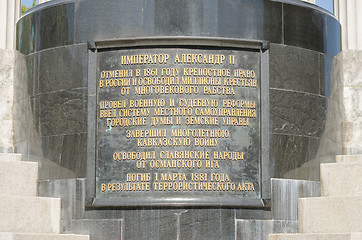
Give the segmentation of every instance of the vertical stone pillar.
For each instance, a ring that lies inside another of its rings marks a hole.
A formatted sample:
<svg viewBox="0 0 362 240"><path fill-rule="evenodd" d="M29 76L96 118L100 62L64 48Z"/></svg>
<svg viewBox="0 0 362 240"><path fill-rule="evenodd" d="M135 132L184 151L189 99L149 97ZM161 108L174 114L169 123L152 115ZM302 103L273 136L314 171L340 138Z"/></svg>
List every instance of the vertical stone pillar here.
<svg viewBox="0 0 362 240"><path fill-rule="evenodd" d="M20 16L21 1L19 0L1 0L0 3L0 49L14 49L15 47L15 35L16 33L15 28L16 22Z"/></svg>
<svg viewBox="0 0 362 240"><path fill-rule="evenodd" d="M352 49L357 50L362 50L362 32L359 30L362 26L362 15L360 14L362 10L362 1L358 0L334 0L334 9L336 18L339 20L342 26L342 50Z"/></svg>
<svg viewBox="0 0 362 240"><path fill-rule="evenodd" d="M21 0L1 0L0 3L0 72L0 153L14 152L13 141L13 114L14 92L14 80L17 75L16 70L19 54L15 49L16 22L20 16Z"/></svg>
<svg viewBox="0 0 362 240"><path fill-rule="evenodd" d="M362 10L362 0L334 0L334 9L336 18L340 21L342 28L342 48L341 59L343 63L344 87L343 92L344 96L345 114L345 131L344 148L345 154L362 154L362 84L362 70L360 66L362 65L362 15L360 14Z"/></svg>
<svg viewBox="0 0 362 240"><path fill-rule="evenodd" d="M19 82L19 78L26 77L24 73L25 65L25 59L20 53L15 50L11 49L0 49L0 153L13 153L14 151L13 137L14 129L14 113L13 109L14 101L14 88L15 82ZM21 72L20 67L23 67Z"/></svg>

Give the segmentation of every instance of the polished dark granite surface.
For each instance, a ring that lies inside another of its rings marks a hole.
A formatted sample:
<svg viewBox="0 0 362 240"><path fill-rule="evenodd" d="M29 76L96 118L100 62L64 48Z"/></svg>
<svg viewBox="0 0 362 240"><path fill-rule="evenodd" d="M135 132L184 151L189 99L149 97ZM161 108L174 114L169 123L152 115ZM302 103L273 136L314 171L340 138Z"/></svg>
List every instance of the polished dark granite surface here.
<svg viewBox="0 0 362 240"><path fill-rule="evenodd" d="M40 136L64 135L71 134L85 133L86 129L87 115L86 116L87 108L87 88L80 88L67 91L59 91L35 96L39 104L39 108Z"/></svg>
<svg viewBox="0 0 362 240"><path fill-rule="evenodd" d="M22 84L24 93L17 89L19 97L14 104L15 114L20 120L14 124L25 130L15 132L16 151L23 154L25 160L41 162L39 175L42 180L39 189L40 196L62 197L62 232L91 234L92 239L239 239L249 229L243 229L236 219L269 219L290 213L275 213L275 209L201 208L84 208L86 192L85 179L87 170L88 102L94 100L95 96L88 96L92 90L89 63L89 46L94 47L94 42L109 39L162 37L229 38L255 40L263 40L270 43L269 54L269 79L268 100L270 107L269 131L270 135L269 152L271 177L315 180L319 178L318 167L320 162L329 162L331 156L342 153L340 130L343 125L343 109L341 87L342 79L341 64L336 57L340 50L340 24L328 12L308 4L290 0L277 1L265 0L179 0L171 4L165 0L140 0L130 1L108 0L107 4L98 0L51 0L32 9L20 19L17 25L17 49L25 55L27 77ZM284 206L280 196L274 202ZM297 192L301 193L305 186L299 186ZM294 225L288 221L285 226Z"/></svg>
<svg viewBox="0 0 362 240"><path fill-rule="evenodd" d="M217 208L134 208L126 209L122 208L84 209L85 195L85 179L64 179L39 182L39 193L42 197L62 197L62 215L61 228L63 233L71 233L90 234L93 240L112 239L157 239L161 240L176 239L213 239L217 240L222 239L232 240L237 239L260 240L260 231L268 232L268 228L262 229L261 224L276 221L276 231L297 232L296 225L290 228L290 225L297 222L297 211L295 207L299 197L308 197L319 196L320 189L318 182L277 179L272 180L273 193L272 197L273 209L267 209ZM242 226L238 219L242 219L247 226ZM259 219L255 224L252 219ZM289 195L292 191L294 195Z"/></svg>
<svg viewBox="0 0 362 240"><path fill-rule="evenodd" d="M28 55L26 54L32 53L36 50L35 39L36 34L35 31L36 31L35 26L36 25L35 20L35 13L32 13L22 17L18 22L17 25L17 36L16 49L23 54Z"/></svg>
<svg viewBox="0 0 362 240"><path fill-rule="evenodd" d="M319 8L306 5L294 4L290 1L285 2L266 0L227 0L223 1L209 0L198 1L194 0L181 0L171 4L165 0L144 0L128 1L108 0L106 6L102 1L88 0L54 1L40 5L31 10L18 21L18 32L17 49L25 54L44 49L76 43L92 42L103 39L124 38L136 38L160 36L180 36L232 38L265 40L270 42L291 45L313 50L332 56L336 55L340 49L340 26L338 22L333 16Z"/></svg>
<svg viewBox="0 0 362 240"><path fill-rule="evenodd" d="M36 12L36 16L37 42L36 40L37 50L47 49L54 47L72 44L74 43L74 4L62 4L50 8L46 8L42 11Z"/></svg>
<svg viewBox="0 0 362 240"><path fill-rule="evenodd" d="M320 82L324 82L320 78L320 54L314 51L310 51L300 48L283 45L272 44L270 51L270 88L284 90L289 90L320 95Z"/></svg>
<svg viewBox="0 0 362 240"><path fill-rule="evenodd" d="M323 97L305 93L286 91L271 89L270 92L270 106L271 120L273 124L271 131L274 133L303 136L320 137L324 129L326 117L326 101Z"/></svg>
<svg viewBox="0 0 362 240"><path fill-rule="evenodd" d="M242 1L231 0L223 1L197 1L187 0L177 1L173 7L166 0L124 1L111 0L106 4L93 0L58 1L39 5L23 16L18 23L18 49L26 55L28 78L26 85L30 100L17 101L16 106L28 105L36 134L27 137L20 134L17 141L19 148L28 153L39 151L31 148L34 144L24 144L25 139L38 138L40 142L45 141L40 150L42 156L52 159L66 169L80 173L79 177L84 177L84 170L75 170L81 168L63 159L76 153L64 146L64 140L70 138L78 138L79 134L87 134L88 83L88 47L93 41L112 38L172 36L213 37L222 37L270 41L269 73L270 131L271 135L270 156L275 166L282 166L289 170L299 167L317 156L316 149L310 150L311 141L317 145L326 129L327 117L332 108L340 114L341 92L341 73L340 62L332 57L338 53L340 45L338 35L340 27L337 21L328 13L304 4L291 4L291 1L248 0ZM271 175L281 177L286 170L276 167ZM336 142L340 141L337 136L333 136L331 141ZM287 153L294 145L297 150ZM284 152L283 157L278 157L280 151ZM339 117L335 125L343 121ZM85 155L80 157L84 164ZM161 10L170 9L162 14ZM300 155L296 161L295 154Z"/></svg>

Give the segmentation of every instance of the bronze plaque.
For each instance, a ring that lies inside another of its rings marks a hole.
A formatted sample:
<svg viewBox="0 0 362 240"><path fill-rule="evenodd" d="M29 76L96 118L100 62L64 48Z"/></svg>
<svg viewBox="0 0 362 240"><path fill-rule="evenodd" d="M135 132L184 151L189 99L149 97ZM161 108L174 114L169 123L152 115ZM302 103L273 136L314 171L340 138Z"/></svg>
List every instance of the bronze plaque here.
<svg viewBox="0 0 362 240"><path fill-rule="evenodd" d="M231 205L250 200L261 198L261 159L260 114L261 50L219 48L217 49L172 47L162 48L149 48L115 49L99 51L97 55L97 98L95 170L95 199L103 199L105 205L148 205L152 204L171 205L185 204L192 205Z"/></svg>

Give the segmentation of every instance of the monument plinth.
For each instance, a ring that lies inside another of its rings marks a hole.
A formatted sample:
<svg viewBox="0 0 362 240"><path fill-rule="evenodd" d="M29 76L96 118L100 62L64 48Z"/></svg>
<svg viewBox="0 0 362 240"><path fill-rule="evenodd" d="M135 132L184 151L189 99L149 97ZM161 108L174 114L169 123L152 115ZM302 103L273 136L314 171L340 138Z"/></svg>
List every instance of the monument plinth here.
<svg viewBox="0 0 362 240"><path fill-rule="evenodd" d="M17 48L26 58L28 79L20 84L21 97L14 104L15 111L23 120L16 123L24 130L15 133L15 148L27 159L41 161L39 175L42 180L39 191L42 195L63 197L63 213L63 230L90 234L93 239L185 239L191 238L210 239L233 239L251 230L248 222L235 219L269 219L267 230L277 220L284 221L279 226L295 226L295 209L288 211L278 205L295 206L295 196L287 197L292 191L302 195L315 195L316 183L280 179L272 182L271 178L285 178L314 180L319 178L318 163L334 160L329 156L342 153L343 105L341 99L341 64L336 56L340 50L340 24L331 14L320 8L302 1L282 0L174 1L162 0L129 1L55 0L38 5L25 14L18 22ZM271 189L280 189L284 197L273 193Z"/></svg>

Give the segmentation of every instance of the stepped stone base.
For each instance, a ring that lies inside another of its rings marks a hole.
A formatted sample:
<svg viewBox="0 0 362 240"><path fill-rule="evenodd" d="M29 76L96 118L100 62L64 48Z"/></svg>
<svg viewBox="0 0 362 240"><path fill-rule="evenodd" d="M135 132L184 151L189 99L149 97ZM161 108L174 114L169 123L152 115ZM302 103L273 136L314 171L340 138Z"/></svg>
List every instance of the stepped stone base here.
<svg viewBox="0 0 362 240"><path fill-rule="evenodd" d="M7 160L0 160L0 195L28 196L36 196L37 192L38 167L38 164L33 162L26 162Z"/></svg>
<svg viewBox="0 0 362 240"><path fill-rule="evenodd" d="M75 220L67 221L62 221L61 226L62 224L62 233L73 233L75 232L80 234L84 234L92 236L91 240L116 240L125 239L122 235L122 230L125 225L122 225L123 221L122 219L79 219ZM158 239L155 237L147 236L150 239ZM172 235L169 239L173 239ZM137 237L134 238L137 239Z"/></svg>
<svg viewBox="0 0 362 240"><path fill-rule="evenodd" d="M52 233L56 234L60 233L60 199L50 198L45 198L17 196L0 196L0 232L8 232L31 233Z"/></svg>
<svg viewBox="0 0 362 240"><path fill-rule="evenodd" d="M0 153L0 162L3 161L20 161L22 160L22 156L21 154L5 153Z"/></svg>
<svg viewBox="0 0 362 240"><path fill-rule="evenodd" d="M85 211L84 205L86 204L85 200L86 198L85 179L59 179L55 180L40 181L38 184L38 192L39 196L43 197L60 198L62 207L61 212L62 220L77 219L83 218Z"/></svg>
<svg viewBox="0 0 362 240"><path fill-rule="evenodd" d="M321 164L321 196L362 196L362 161L360 162L349 162L326 164Z"/></svg>
<svg viewBox="0 0 362 240"><path fill-rule="evenodd" d="M362 232L362 226L361 222L362 216L362 196L355 196L353 197L332 197L310 198L299 199L298 233L339 233Z"/></svg>
<svg viewBox="0 0 362 240"><path fill-rule="evenodd" d="M320 196L320 191L319 182L301 180L283 179L271 179L271 211L270 215L263 219L252 219L258 216L246 215L244 211L237 217L245 219L237 219L235 223L236 227L236 240L267 240L269 234L276 233L296 233L298 228L297 219L297 210L298 198L303 197Z"/></svg>
<svg viewBox="0 0 362 240"><path fill-rule="evenodd" d="M336 161L337 163L350 162L357 162L362 163L362 155L340 155L336 156Z"/></svg>
<svg viewBox="0 0 362 240"><path fill-rule="evenodd" d="M349 233L351 234L345 233L347 234L282 234L284 235L274 234L269 236L269 240L362 240L362 233Z"/></svg>
<svg viewBox="0 0 362 240"><path fill-rule="evenodd" d="M271 192L272 196L271 200L272 208L272 215L271 219L276 220L297 220L297 206L299 198L314 197L320 197L320 183L315 181L296 180L290 179L272 179L272 183L271 186L272 190Z"/></svg>
<svg viewBox="0 0 362 240"><path fill-rule="evenodd" d="M0 240L89 240L89 236L83 235L65 234L59 235L61 234L37 234L17 233L9 233L3 232L5 233L0 233Z"/></svg>
<svg viewBox="0 0 362 240"><path fill-rule="evenodd" d="M270 233L295 233L297 229L297 220L236 220L236 240L267 240Z"/></svg>

